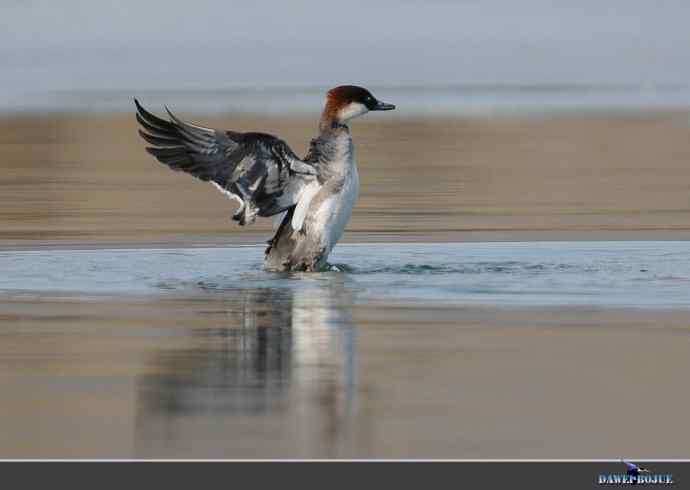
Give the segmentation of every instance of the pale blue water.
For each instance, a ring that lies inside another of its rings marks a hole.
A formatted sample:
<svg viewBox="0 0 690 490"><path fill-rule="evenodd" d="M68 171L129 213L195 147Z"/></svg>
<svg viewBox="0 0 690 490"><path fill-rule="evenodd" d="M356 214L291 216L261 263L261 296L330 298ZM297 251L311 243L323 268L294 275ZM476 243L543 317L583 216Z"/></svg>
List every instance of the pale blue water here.
<svg viewBox="0 0 690 490"><path fill-rule="evenodd" d="M281 274L264 272L261 268L263 246L237 246L225 248L56 250L0 252L0 296L75 294L83 296L162 295L168 296L229 295L234 291L254 288L289 289L320 288L335 280L355 295L357 304L497 305L579 305L689 308L690 304L690 243L678 241L641 242L534 242L468 243L340 244L330 259L344 271L313 274Z"/></svg>

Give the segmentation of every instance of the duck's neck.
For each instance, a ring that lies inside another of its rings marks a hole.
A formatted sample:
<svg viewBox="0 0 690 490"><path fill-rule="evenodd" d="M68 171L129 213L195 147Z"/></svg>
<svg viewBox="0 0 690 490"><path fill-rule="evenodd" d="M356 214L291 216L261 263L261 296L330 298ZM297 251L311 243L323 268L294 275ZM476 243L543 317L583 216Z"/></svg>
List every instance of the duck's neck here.
<svg viewBox="0 0 690 490"><path fill-rule="evenodd" d="M344 175L351 170L354 160L354 150L351 135L348 126L342 123L334 116L336 112L327 103L319 123L319 136L311 142L310 152L308 158L313 161L320 169L325 179L333 176Z"/></svg>
<svg viewBox="0 0 690 490"><path fill-rule="evenodd" d="M345 132L349 132L348 127L339 119L338 115L340 107L334 99L328 98L320 119L319 126L319 135L322 137L331 137L336 136L340 133Z"/></svg>
<svg viewBox="0 0 690 490"><path fill-rule="evenodd" d="M335 112L327 105L322 114L319 125L319 135L318 140L325 146L329 148L328 153L342 153L351 151L351 134L348 126L335 117ZM329 155L333 158L337 157L334 155ZM341 157L344 155L338 155Z"/></svg>

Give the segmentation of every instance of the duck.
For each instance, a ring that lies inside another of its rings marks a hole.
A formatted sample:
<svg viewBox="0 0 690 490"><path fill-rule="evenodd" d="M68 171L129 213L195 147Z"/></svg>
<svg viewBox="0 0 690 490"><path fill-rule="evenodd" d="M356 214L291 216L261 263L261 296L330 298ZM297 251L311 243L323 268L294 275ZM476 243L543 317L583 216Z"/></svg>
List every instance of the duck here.
<svg viewBox="0 0 690 490"><path fill-rule="evenodd" d="M277 272L319 272L332 269L327 259L341 237L350 218L359 194L359 178L352 135L348 126L349 122L372 111L389 111L396 108L393 104L381 102L366 88L353 85L341 85L328 91L318 126L318 134L310 143L306 156L299 158L283 140L271 134L213 129L181 120L166 107L167 119L159 117L146 110L135 97L136 119L140 125L139 134L148 144L146 151L160 162L175 171L185 172L212 185L240 205L231 218L241 226L251 225L259 217L272 217L277 225L264 253L264 269Z"/></svg>

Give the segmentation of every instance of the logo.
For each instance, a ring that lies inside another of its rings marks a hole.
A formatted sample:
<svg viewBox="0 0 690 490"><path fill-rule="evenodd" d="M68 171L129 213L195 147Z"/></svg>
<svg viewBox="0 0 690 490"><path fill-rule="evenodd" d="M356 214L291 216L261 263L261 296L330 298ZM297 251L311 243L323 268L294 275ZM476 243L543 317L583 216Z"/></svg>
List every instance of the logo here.
<svg viewBox="0 0 690 490"><path fill-rule="evenodd" d="M672 474L661 474L653 473L649 470L629 461L623 460L623 463L626 467L626 473L599 474L598 481L598 485L670 485L674 483Z"/></svg>

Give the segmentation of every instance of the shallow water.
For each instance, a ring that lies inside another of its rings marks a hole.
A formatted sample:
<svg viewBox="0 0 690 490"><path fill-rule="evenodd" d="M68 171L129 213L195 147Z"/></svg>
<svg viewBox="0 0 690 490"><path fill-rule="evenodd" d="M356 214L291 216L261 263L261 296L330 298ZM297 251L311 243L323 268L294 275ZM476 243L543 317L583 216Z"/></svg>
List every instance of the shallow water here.
<svg viewBox="0 0 690 490"><path fill-rule="evenodd" d="M0 404L2 457L239 457L458 457L462 458L629 457L677 457L687 447L690 398L684 387L690 366L690 260L688 242L543 242L537 243L391 244L341 244L332 258L345 271L316 274L272 274L260 270L262 247L147 249L4 251L0 254ZM638 424L652 414L662 414L651 423Z"/></svg>
<svg viewBox="0 0 690 490"><path fill-rule="evenodd" d="M122 249L15 251L0 252L0 291L7 295L71 293L82 295L161 295L166 297L224 295L251 288L311 290L324 287L335 281L354 295L360 304L391 303L434 305L496 305L500 306L575 305L660 307L690 308L690 245L686 242L557 242L341 244L330 259L340 271L317 274L280 274L261 270L263 246L218 248Z"/></svg>

